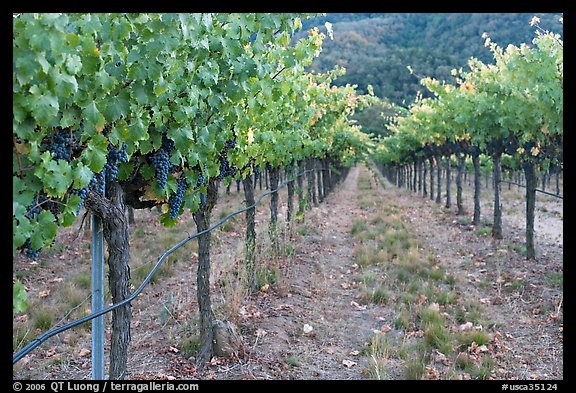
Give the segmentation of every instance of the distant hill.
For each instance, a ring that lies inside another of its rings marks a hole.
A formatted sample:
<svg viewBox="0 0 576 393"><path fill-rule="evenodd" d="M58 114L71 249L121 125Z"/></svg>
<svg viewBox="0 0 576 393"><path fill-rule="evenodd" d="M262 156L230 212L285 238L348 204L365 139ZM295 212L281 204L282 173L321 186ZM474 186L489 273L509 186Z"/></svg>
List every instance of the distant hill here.
<svg viewBox="0 0 576 393"><path fill-rule="evenodd" d="M321 56L314 63L311 68L317 71L325 71L337 64L347 68L347 74L337 80L337 84L357 84L360 90L365 91L367 84L372 84L376 95L389 98L394 103L406 106L412 102L418 90L425 92L418 79L407 70L410 65L418 76L430 76L452 82L450 72L453 68L466 67L467 61L472 55L485 62L492 62L492 57L481 36L485 31L492 40L504 48L509 44L531 43L536 29L528 24L534 15L540 18L542 27L563 35L563 26L558 20L561 14L500 13L330 13L325 16L304 21L302 34L311 27L318 26L325 32L324 22L328 21L333 24L334 40L325 39Z"/></svg>

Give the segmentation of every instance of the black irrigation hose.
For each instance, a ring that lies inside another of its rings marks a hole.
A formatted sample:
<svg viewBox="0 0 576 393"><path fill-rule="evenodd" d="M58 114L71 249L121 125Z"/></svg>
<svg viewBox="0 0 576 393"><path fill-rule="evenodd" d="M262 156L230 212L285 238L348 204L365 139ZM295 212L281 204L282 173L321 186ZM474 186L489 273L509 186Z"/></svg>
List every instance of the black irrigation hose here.
<svg viewBox="0 0 576 393"><path fill-rule="evenodd" d="M134 300L140 294L164 261L169 255L189 241L201 235L209 232L221 225L230 218L238 214L246 211L256 206L266 196L276 192L290 182L294 181L296 177L301 176L308 172L314 171L315 169L306 170L279 185L275 190L268 191L260 195L254 204L229 214L207 229L189 236L178 243L167 251L161 256L156 264L137 289L127 298L117 303L107 307L99 311L74 321L55 329L50 330L33 340L17 353L13 355L13 365L15 364L31 351L49 338L64 331L103 315Z"/></svg>

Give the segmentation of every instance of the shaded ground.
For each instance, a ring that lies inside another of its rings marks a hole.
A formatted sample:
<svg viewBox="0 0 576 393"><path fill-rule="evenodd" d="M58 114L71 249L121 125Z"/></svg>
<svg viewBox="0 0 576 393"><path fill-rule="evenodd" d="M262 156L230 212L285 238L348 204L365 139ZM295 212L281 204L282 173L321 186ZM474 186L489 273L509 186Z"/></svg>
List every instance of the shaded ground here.
<svg viewBox="0 0 576 393"><path fill-rule="evenodd" d="M206 370L199 372L187 358L193 357L197 328L195 243L175 254L157 280L133 304L133 326L128 379L374 379L374 360L366 350L375 330L400 337L402 332L393 325L398 311L393 302L377 304L365 300L365 271L358 266L357 255L362 243L351 234L353 225L361 220L368 221L391 205L420 243L423 255L432 254L436 264L455 277L454 291L480 303L490 326L483 327L492 334L490 349L496 362L489 378L508 379L563 379L563 271L562 204L555 199L546 200L537 215L538 261L526 261L522 255L523 231L523 201L516 190L504 191L504 239L496 242L479 229L469 225L469 217L456 217L455 208L445 209L426 198L395 187L383 180L372 179L372 190L378 193L380 202L371 204L359 199L358 178L369 173L366 167L354 167L348 176L323 203L306 212L305 221L284 230L284 242L289 245L283 257L275 259L268 256L267 226L269 213L264 204L257 211L259 267L268 267L268 273L261 275L262 290L250 297L236 278L242 271L244 225L242 216L215 233L212 277L214 310L217 318L233 320L243 337L245 354L235 361L216 358ZM80 305L90 291L84 279L90 265L90 240L75 228L59 236L59 248L46 254L36 264L18 255L14 260L14 272L30 289L31 308L28 314L18 316L14 323L14 351L20 342L37 336L41 330L35 330L41 310L49 310L54 316L47 326L51 326L72 307L62 299L77 298L74 319L89 311L89 301ZM13 378L56 379L90 379L90 327L79 327L51 339L14 366ZM155 211L138 211L132 231L132 277L136 288L141 281L140 270L145 272L162 252L194 230L190 215L184 217L182 226L169 231L158 224ZM234 185L229 196L223 190L212 221L241 207L242 195L236 194ZM406 360L391 356L386 365L386 379L406 379ZM441 366L441 359L433 358L424 379L462 377ZM482 216L490 219L490 190L485 191ZM284 189L280 197L280 220L284 223L286 193ZM371 268L378 278L386 279L387 269L378 265ZM471 191L466 190L465 202L471 202Z"/></svg>

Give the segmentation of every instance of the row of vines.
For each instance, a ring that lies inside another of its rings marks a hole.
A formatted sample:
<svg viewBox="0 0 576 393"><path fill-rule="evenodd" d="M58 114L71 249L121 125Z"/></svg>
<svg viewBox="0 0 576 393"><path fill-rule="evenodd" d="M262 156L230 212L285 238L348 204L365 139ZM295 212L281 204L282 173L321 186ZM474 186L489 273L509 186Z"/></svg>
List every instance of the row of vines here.
<svg viewBox="0 0 576 393"><path fill-rule="evenodd" d="M332 82L345 71L339 68L323 74L304 71L320 53L325 34L314 28L297 41L292 37L308 14L138 14L13 14L13 253L23 252L33 258L52 244L60 227L72 226L83 210L101 217L108 254L109 282L114 304L129 296L129 235L126 208L145 209L161 205L160 222L173 227L184 210L192 211L198 233L210 227L210 214L217 201L219 183L243 181L247 205L254 203L252 174L265 167L273 190L282 171L287 177L318 164L329 183L330 175L366 156L370 142L350 118L356 110L371 104L377 97L357 94L354 86L333 87ZM210 231L199 237L197 284L201 345L198 358L200 366L212 357L214 319L210 299ZM113 310L109 377L113 379L124 379L130 338L130 304ZM247 273L254 275L254 209L247 210L246 258ZM13 312L25 311L25 293L21 282L14 282ZM325 24L328 35L332 35L330 24ZM271 234L275 222L273 210Z"/></svg>
<svg viewBox="0 0 576 393"><path fill-rule="evenodd" d="M434 96L427 98L418 97L408 109L400 110L389 126L392 135L381 140L376 149L374 157L380 169L390 180L399 185L409 185L427 195L426 185L427 171L430 177L429 186L431 199L436 185L436 202L441 204L442 167L446 167L446 207L450 207L450 184L452 160L457 166L457 198L458 214L463 214L462 199L462 173L470 160L474 169L474 211L473 222L476 226L480 221L480 194L482 167L492 167L494 206L492 234L495 239L503 239L500 196L503 164L509 173L520 171L524 172L526 192L526 249L529 260L537 257L534 242L534 219L537 172L541 173L545 182L546 174L556 175L557 182L563 167L563 41L559 35L542 29L535 17L531 23L537 30L531 45L509 46L504 50L484 35L486 45L493 53L494 63L486 64L474 58L469 59L469 71L454 69L452 73L456 78L456 86L430 78L422 78L421 82ZM416 188L416 178L420 184Z"/></svg>

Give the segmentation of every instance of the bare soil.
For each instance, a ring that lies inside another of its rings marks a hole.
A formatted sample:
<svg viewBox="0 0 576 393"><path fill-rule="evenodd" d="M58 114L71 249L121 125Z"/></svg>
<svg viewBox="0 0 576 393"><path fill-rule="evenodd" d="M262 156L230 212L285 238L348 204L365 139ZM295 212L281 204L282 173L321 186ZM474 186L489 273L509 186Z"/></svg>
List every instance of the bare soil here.
<svg viewBox="0 0 576 393"><path fill-rule="evenodd" d="M363 303L361 296L361 273L354 256L359 244L351 234L352 223L360 219L369 220L372 210L359 206L358 176L369 168L357 165L322 203L306 212L304 221L283 227L283 243L289 245L285 256L278 258L269 257L268 223L270 214L264 202L257 210L258 265L272 270L274 277L255 294L249 294L238 279L242 272L244 223L242 215L237 216L232 226L214 231L212 289L215 317L235 322L243 338L245 352L235 359L214 358L206 368L198 370L194 365L193 337L197 334L196 275L195 245L191 244L171 261L164 275L146 289L133 303L132 337L126 379L370 379L371 357L361 353L375 331L393 323L394 305ZM524 227L524 200L521 190L503 188L503 240L496 241L469 224L471 214L456 216L454 184L452 207L447 209L426 198L373 177L373 185L384 202L396 205L413 233L444 268L456 277L456 289L479 301L497 333L497 345L492 346L497 363L490 375L491 379L563 379L563 200L538 195L537 200L536 235L537 260L528 261L522 254ZM59 308L66 285L74 283L72 294L84 300L89 294L89 288L82 288L79 274L88 272L90 265L90 240L78 224L58 234L58 247L41 255L36 263L18 254L14 259L14 277L20 277L29 290L30 311L14 318L14 352L23 346L21 342L38 336L44 329L33 327L39 310L50 310L54 315L51 326L66 314ZM90 327L72 329L48 340L12 368L14 379L91 379ZM133 274L145 261L150 265L167 249L195 230L189 212L176 229L164 229L157 221L157 211L136 211L136 223L131 229L131 261ZM212 221L241 207L243 196L233 186L229 196L222 190ZM483 191L482 218L491 221L491 194L489 189ZM401 363L390 369L388 379L406 379ZM89 299L67 318L74 319L90 311ZM284 189L280 195L280 222L285 222L286 194ZM466 188L464 198L468 212L472 212L472 189ZM111 325L109 315L106 319L108 339ZM441 378L446 376L428 374L428 378ZM141 283L134 280L134 289Z"/></svg>

